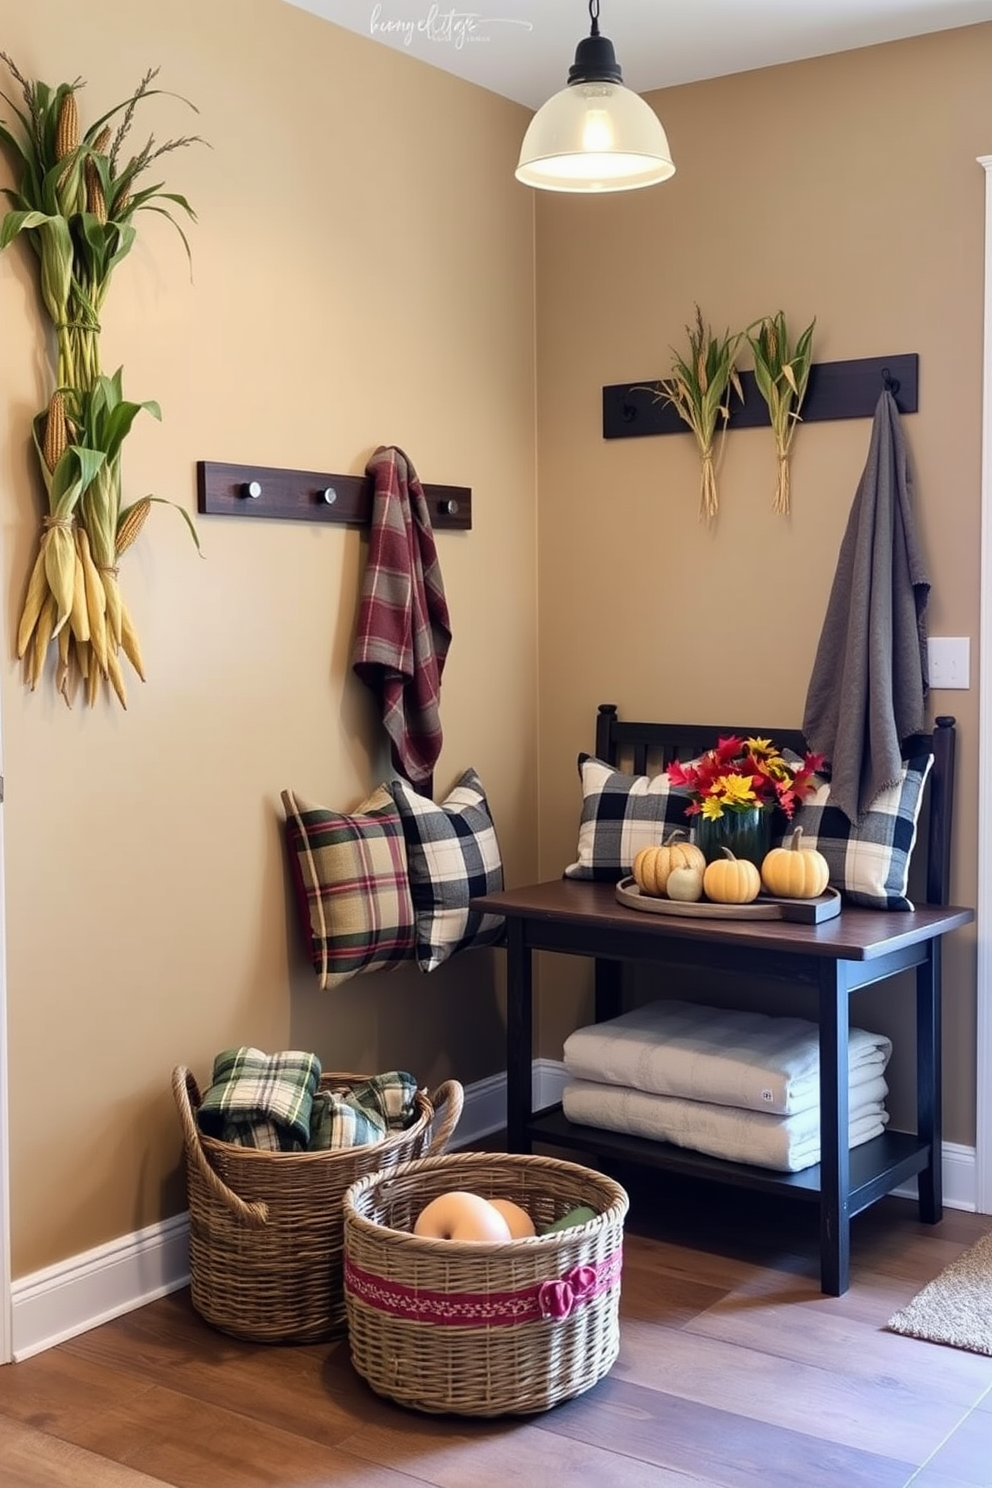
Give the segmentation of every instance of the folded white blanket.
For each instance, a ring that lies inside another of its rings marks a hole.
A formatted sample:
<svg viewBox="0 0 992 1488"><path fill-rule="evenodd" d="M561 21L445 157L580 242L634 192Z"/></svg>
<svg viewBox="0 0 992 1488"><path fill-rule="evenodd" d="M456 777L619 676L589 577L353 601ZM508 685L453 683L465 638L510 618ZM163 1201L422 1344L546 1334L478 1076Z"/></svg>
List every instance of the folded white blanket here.
<svg viewBox="0 0 992 1488"><path fill-rule="evenodd" d="M612 1085L579 1080L567 1083L562 1096L565 1116L572 1122L667 1142L720 1158L782 1171L799 1171L820 1161L819 1107L789 1116L778 1116L710 1103L659 1095ZM882 1103L887 1092L886 1082L880 1076L864 1085L861 1093L850 1105L849 1144L852 1148L881 1134L889 1118Z"/></svg>
<svg viewBox="0 0 992 1488"><path fill-rule="evenodd" d="M787 1115L819 1106L819 1052L817 1023L805 1019L699 1005L677 1000L659 1000L616 1018L575 1030L564 1042L564 1061L569 1074L578 1078L757 1111ZM851 1027L848 1040L850 1084L884 1073L893 1046L886 1036Z"/></svg>

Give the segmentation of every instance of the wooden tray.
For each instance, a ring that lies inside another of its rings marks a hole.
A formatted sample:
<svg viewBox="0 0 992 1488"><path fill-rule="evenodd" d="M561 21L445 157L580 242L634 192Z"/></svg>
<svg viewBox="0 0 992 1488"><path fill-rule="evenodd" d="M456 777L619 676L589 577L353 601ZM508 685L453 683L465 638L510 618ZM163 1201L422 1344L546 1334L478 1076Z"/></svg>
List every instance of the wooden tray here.
<svg viewBox="0 0 992 1488"><path fill-rule="evenodd" d="M746 904L731 904L708 901L683 902L642 894L633 878L628 876L620 880L616 887L616 898L622 904L632 909L665 916L712 919L777 919L816 924L835 918L841 911L841 897L838 891L830 888L822 895L814 899L790 899L762 894L755 900Z"/></svg>

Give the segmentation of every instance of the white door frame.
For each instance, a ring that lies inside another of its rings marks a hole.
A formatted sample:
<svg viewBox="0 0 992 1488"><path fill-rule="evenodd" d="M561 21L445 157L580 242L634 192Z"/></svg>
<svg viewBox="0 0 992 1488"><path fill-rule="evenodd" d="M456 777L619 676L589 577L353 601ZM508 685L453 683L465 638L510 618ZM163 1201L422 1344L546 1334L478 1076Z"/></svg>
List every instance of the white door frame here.
<svg viewBox="0 0 992 1488"><path fill-rule="evenodd" d="M976 1203L979 1213L992 1213L992 995L992 944L985 930L992 921L992 792L983 771L980 776L978 810L977 956L976 977L977 1019L976 1054ZM992 156L980 156L978 162L985 172L984 307L981 497L981 521L979 713L979 751L986 740L992 740Z"/></svg>

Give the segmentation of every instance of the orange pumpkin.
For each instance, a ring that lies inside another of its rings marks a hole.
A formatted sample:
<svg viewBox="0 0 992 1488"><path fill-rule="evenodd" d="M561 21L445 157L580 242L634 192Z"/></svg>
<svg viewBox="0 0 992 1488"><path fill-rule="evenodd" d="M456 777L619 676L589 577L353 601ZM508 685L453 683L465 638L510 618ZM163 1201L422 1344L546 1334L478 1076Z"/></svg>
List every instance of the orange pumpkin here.
<svg viewBox="0 0 992 1488"><path fill-rule="evenodd" d="M705 859L701 850L694 844L684 839L686 835L684 829L675 829L663 845L650 845L639 850L633 861L632 870L635 881L642 893L654 897L665 897L667 893L667 883L670 873L676 868L696 868L701 874L705 867Z"/></svg>
<svg viewBox="0 0 992 1488"><path fill-rule="evenodd" d="M748 859L736 858L728 847L722 849L724 856L716 859L706 867L703 878L703 887L706 897L716 902L732 904L747 904L757 898L761 888L761 877L757 866Z"/></svg>
<svg viewBox="0 0 992 1488"><path fill-rule="evenodd" d="M816 850L802 847L802 826L796 826L787 845L770 850L763 860L761 867L761 879L767 893L780 897L807 899L818 897L827 889L829 878L829 866L825 857Z"/></svg>

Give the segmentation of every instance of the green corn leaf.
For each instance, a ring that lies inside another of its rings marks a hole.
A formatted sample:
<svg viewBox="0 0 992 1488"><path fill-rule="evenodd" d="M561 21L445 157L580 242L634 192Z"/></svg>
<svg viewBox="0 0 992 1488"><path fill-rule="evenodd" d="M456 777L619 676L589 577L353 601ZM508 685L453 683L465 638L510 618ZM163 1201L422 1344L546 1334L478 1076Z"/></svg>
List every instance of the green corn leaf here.
<svg viewBox="0 0 992 1488"><path fill-rule="evenodd" d="M53 474L50 495L50 508L53 515L63 518L71 515L85 492L94 481L105 460L102 452L82 448L77 445L70 445L59 461Z"/></svg>
<svg viewBox="0 0 992 1488"><path fill-rule="evenodd" d="M54 221L51 215L35 210L15 210L7 213L0 225L0 252L23 231L39 229L45 224Z"/></svg>
<svg viewBox="0 0 992 1488"><path fill-rule="evenodd" d="M168 505L178 512L186 524L195 546L201 557L203 557L200 541L195 526L189 513L183 506L166 498L151 495L147 497L152 503Z"/></svg>
<svg viewBox="0 0 992 1488"><path fill-rule="evenodd" d="M33 134L31 117L4 92L0 89L0 97L17 117L26 136L30 139ZM19 153L23 153L21 144L14 136L9 135L4 125L0 124L0 130L8 137L10 142Z"/></svg>
<svg viewBox="0 0 992 1488"><path fill-rule="evenodd" d="M68 222L62 216L49 216L39 223L37 229L42 245L40 258L41 264L40 287L46 308L54 324L58 327L67 320L67 308L70 298L72 281L73 248Z"/></svg>

